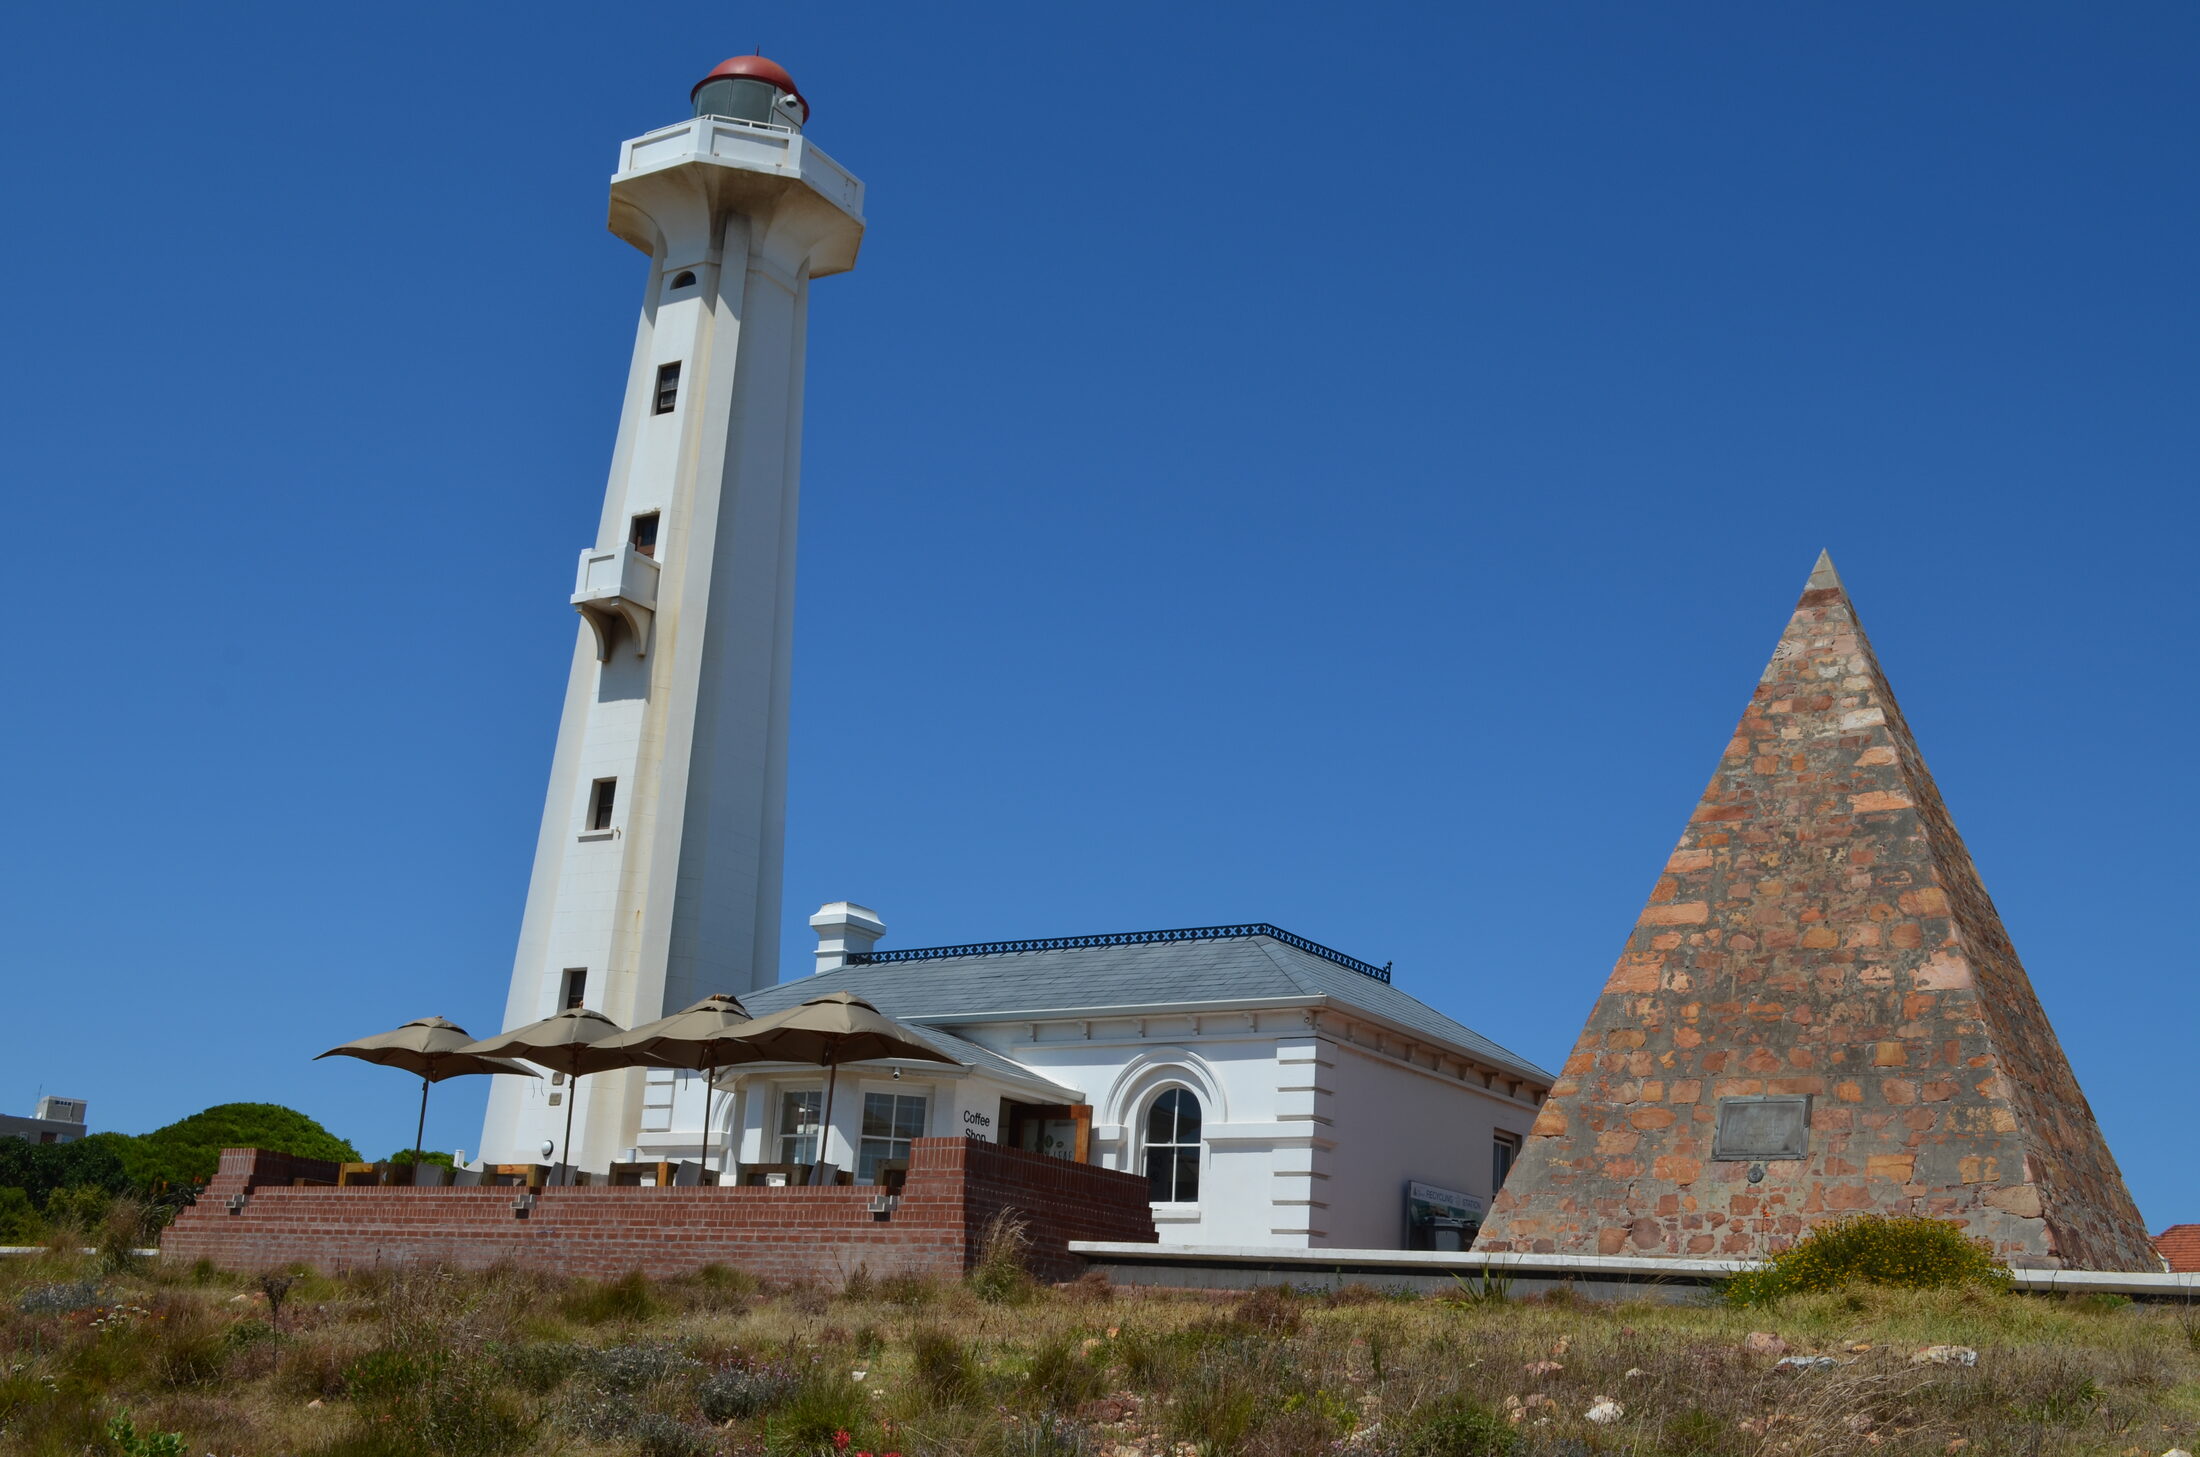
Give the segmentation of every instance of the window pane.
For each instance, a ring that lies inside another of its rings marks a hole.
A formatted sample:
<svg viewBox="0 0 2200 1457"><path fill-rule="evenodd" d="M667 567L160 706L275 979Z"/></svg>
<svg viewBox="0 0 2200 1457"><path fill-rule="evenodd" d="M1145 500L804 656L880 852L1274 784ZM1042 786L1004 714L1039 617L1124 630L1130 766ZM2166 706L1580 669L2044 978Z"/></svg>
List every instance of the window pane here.
<svg viewBox="0 0 2200 1457"><path fill-rule="evenodd" d="M814 1133L821 1102L821 1093L816 1091L796 1091L783 1093L780 1132L784 1134Z"/></svg>
<svg viewBox="0 0 2200 1457"><path fill-rule="evenodd" d="M1201 1125L1201 1110L1197 1098L1187 1090L1177 1090L1174 1095L1177 1100L1177 1127L1175 1141L1179 1143L1192 1143L1199 1141Z"/></svg>
<svg viewBox="0 0 2200 1457"><path fill-rule="evenodd" d="M894 1137L905 1140L923 1137L927 1113L928 1100L922 1096L901 1095L896 1102Z"/></svg>
<svg viewBox="0 0 2200 1457"><path fill-rule="evenodd" d="M1172 1089L1157 1099L1150 1110L1147 1131L1147 1141L1151 1144L1166 1144L1175 1142L1175 1111L1177 1091Z"/></svg>
<svg viewBox="0 0 2200 1457"><path fill-rule="evenodd" d="M896 1100L893 1094L865 1093L861 1132L865 1139L890 1137L893 1132Z"/></svg>
<svg viewBox="0 0 2200 1457"><path fill-rule="evenodd" d="M1149 1148L1146 1153L1146 1170L1149 1181L1149 1199L1153 1202L1172 1202L1172 1179L1173 1149L1165 1148Z"/></svg>
<svg viewBox="0 0 2200 1457"><path fill-rule="evenodd" d="M1175 1200L1179 1202L1192 1202L1198 1200L1199 1172L1199 1151L1196 1147L1176 1149L1175 1168Z"/></svg>

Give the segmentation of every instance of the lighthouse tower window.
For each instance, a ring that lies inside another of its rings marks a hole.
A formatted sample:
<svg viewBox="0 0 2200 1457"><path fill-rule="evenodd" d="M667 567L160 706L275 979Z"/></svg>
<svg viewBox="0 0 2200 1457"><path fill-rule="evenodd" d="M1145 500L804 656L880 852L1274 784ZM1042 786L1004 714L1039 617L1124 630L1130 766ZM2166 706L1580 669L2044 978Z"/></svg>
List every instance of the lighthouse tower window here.
<svg viewBox="0 0 2200 1457"><path fill-rule="evenodd" d="M660 513L651 512L632 517L630 532L630 543L639 555L655 558Z"/></svg>
<svg viewBox="0 0 2200 1457"><path fill-rule="evenodd" d="M606 778L594 781L589 809L588 828L591 832L611 830L616 798L617 778Z"/></svg>
<svg viewBox="0 0 2200 1457"><path fill-rule="evenodd" d="M679 361L660 365L657 370L653 412L660 415L672 413L676 405L681 368Z"/></svg>

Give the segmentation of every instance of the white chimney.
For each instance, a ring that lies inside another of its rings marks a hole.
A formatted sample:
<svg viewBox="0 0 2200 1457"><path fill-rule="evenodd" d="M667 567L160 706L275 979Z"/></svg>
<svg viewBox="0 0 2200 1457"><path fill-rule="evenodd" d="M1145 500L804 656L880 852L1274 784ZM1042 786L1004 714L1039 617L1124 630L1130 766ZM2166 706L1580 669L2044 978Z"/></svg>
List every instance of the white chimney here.
<svg viewBox="0 0 2200 1457"><path fill-rule="evenodd" d="M826 903L808 922L817 933L816 972L823 973L844 967L851 955L867 953L885 933L886 927L875 911L848 901Z"/></svg>

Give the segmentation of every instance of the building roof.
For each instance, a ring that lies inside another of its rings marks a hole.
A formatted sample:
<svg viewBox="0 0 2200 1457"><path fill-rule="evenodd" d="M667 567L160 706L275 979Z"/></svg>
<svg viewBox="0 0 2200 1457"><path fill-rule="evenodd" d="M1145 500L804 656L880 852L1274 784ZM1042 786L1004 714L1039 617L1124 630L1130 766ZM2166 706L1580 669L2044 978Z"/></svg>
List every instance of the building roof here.
<svg viewBox="0 0 2200 1457"><path fill-rule="evenodd" d="M2184 1223L2170 1226L2161 1233L2152 1237L2152 1243L2174 1272L2200 1272L2200 1224Z"/></svg>
<svg viewBox="0 0 2200 1457"><path fill-rule="evenodd" d="M1266 926L1215 928L1010 943L1016 950L956 947L878 953L878 958L743 995L743 1001L758 1016L831 991L850 990L898 1019L936 1025L1035 1017L1286 1001L1301 1005L1309 998L1364 1014L1546 1087L1554 1075L1381 980L1383 973L1299 938Z"/></svg>

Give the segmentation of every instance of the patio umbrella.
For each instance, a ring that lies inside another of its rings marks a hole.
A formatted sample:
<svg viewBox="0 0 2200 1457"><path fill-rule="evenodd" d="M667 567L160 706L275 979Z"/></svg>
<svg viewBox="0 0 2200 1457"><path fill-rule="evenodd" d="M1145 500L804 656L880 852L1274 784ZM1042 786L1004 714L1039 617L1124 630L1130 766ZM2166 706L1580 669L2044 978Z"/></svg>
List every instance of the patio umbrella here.
<svg viewBox="0 0 2200 1457"><path fill-rule="evenodd" d="M847 992L835 992L756 1019L734 1034L736 1038L757 1048L768 1060L813 1063L828 1068L828 1083L820 1118L818 1159L813 1167L812 1182L819 1181L823 1169L838 1064L896 1057L954 1064L955 1060L923 1040L917 1029L881 1014L873 1005Z"/></svg>
<svg viewBox="0 0 2200 1457"><path fill-rule="evenodd" d="M671 1015L594 1044L600 1048L630 1050L645 1055L657 1065L704 1071L706 1087L704 1166L708 1172L708 1147L715 1072L721 1067L762 1059L765 1055L733 1034L752 1021L751 1015L733 995L715 994Z"/></svg>
<svg viewBox="0 0 2200 1457"><path fill-rule="evenodd" d="M464 1050L482 1056L520 1058L564 1074L576 1083L581 1075L612 1068L646 1065L648 1058L629 1049L604 1048L602 1042L625 1031L603 1014L584 1007L572 1007L546 1019L473 1043ZM561 1160L570 1175L572 1165L570 1143L576 1088L568 1088L565 1141L560 1147Z"/></svg>
<svg viewBox="0 0 2200 1457"><path fill-rule="evenodd" d="M414 1020L392 1031L357 1039L318 1055L315 1060L340 1054L412 1072L422 1078L421 1103L414 1150L417 1162L423 1141L428 1090L431 1083L458 1075L504 1073L536 1077L530 1069L508 1061L476 1055L465 1050L474 1040L466 1030L439 1016Z"/></svg>

